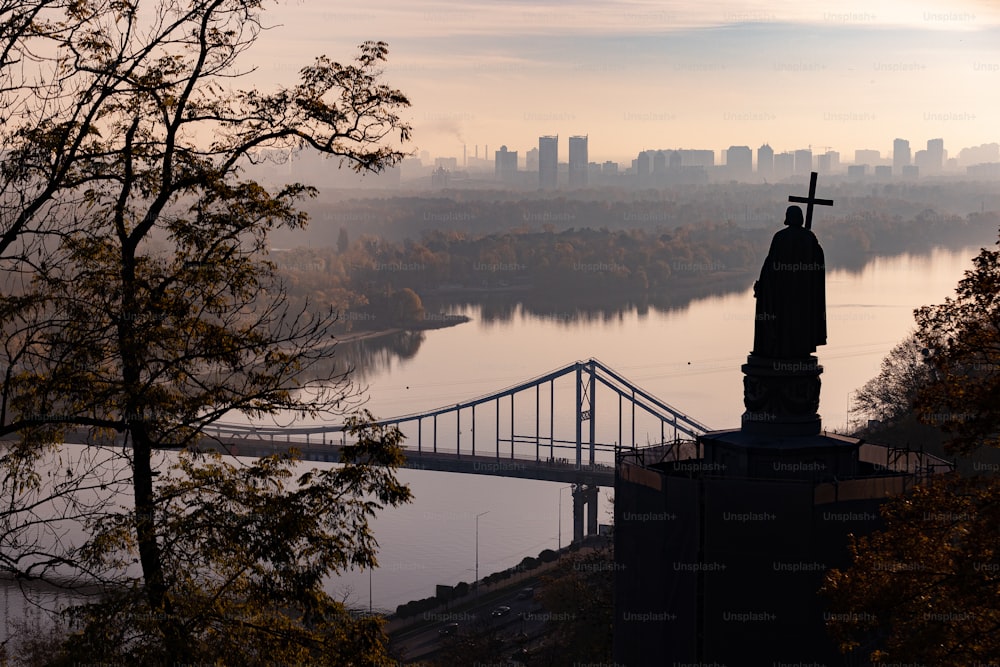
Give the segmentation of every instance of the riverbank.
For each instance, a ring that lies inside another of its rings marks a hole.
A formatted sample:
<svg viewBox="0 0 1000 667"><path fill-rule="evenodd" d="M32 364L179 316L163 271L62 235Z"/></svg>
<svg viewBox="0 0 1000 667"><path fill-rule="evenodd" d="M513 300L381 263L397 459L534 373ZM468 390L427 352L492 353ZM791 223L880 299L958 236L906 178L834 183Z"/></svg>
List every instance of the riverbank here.
<svg viewBox="0 0 1000 667"><path fill-rule="evenodd" d="M471 318L465 315L433 314L427 314L422 322L414 322L402 327L396 327L385 329L352 331L340 334L334 334L335 343L352 343L364 340L368 340L405 332L411 332L440 329L470 322Z"/></svg>
<svg viewBox="0 0 1000 667"><path fill-rule="evenodd" d="M581 627L585 627L595 608L584 609L597 591L591 588L582 598L569 600L563 596L580 590L579 578L586 578L589 586L602 587L605 601L596 603L600 608L598 615L607 621L596 624L607 629L606 645L610 651L611 592L609 587L614 569L610 536L591 536L558 551L545 550L536 558L526 558L520 565L493 573L482 580L478 590L464 582L455 587L439 586L437 597L401 605L400 609L409 608L411 613L402 618L399 613L388 616L385 628L394 658L404 665L455 664L508 664L507 657L517 655L517 665L531 658L541 659L540 664L554 664L551 659L567 650L566 642L574 646L579 633L569 628L579 610ZM610 659L609 653L587 656L603 661ZM583 632L591 632L593 627L586 627Z"/></svg>

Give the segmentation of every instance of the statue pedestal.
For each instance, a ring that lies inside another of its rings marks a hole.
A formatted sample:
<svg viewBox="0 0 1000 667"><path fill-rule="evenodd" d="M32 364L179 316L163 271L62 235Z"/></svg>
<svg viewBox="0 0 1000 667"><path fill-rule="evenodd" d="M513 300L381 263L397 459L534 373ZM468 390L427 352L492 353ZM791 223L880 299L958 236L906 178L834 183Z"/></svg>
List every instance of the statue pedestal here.
<svg viewBox="0 0 1000 667"><path fill-rule="evenodd" d="M780 437L817 435L821 430L821 419L818 413L820 389L820 375L823 370L815 356L796 358L771 358L750 354L746 363L741 367L744 374L744 403L746 410L742 416L741 431L748 434Z"/></svg>

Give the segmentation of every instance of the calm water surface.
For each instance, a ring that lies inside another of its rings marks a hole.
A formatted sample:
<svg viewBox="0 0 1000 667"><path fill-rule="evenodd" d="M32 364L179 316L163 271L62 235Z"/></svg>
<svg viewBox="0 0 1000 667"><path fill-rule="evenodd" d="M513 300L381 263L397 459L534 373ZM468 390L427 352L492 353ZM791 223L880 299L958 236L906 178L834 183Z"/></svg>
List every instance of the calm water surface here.
<svg viewBox="0 0 1000 667"><path fill-rule="evenodd" d="M669 404L715 429L739 427L742 410L742 365L752 345L754 302L749 286L745 291L693 301L689 306L668 312L635 310L578 321L571 314L540 317L517 308L505 319L485 317L480 306L462 306L449 312L470 316L472 322L409 337L402 358L385 348L370 358L365 374L371 412L384 417L420 412L487 394L576 361L594 357ZM373 527L380 544L380 567L373 572L350 573L331 583L330 589L357 605L374 607L388 609L408 600L433 595L435 585L474 580L477 514L488 512L479 519L479 576L517 564L523 558L568 542L572 533L570 495L564 484L413 470L401 470L399 476L412 487L414 503L379 514ZM882 357L913 328L912 309L950 297L977 249L936 251L929 255L876 258L859 272L833 271L827 275L828 343L817 352L824 369L820 411L827 429L843 429L848 423L849 394L878 372ZM0 610L10 617L23 607L18 590L0 587ZM601 498L600 522L610 524L610 490L604 490Z"/></svg>
<svg viewBox="0 0 1000 667"><path fill-rule="evenodd" d="M448 405L497 390L582 359L594 357L668 403L713 428L738 428L742 411L742 366L752 345L754 302L750 288L742 292L698 300L681 310L669 312L627 313L605 320L573 322L567 317L538 317L519 310L507 321L484 322L475 306L452 311L470 316L473 322L426 333L417 353L406 359L386 359L377 372L368 374L371 410L378 416L408 414ZM391 607L407 599L432 595L434 584L472 580L475 559L475 514L488 511L479 521L480 574L507 567L558 542L560 484L421 471L402 471L416 496L413 505L381 514L374 529L382 544L381 568L372 575L372 594L375 606ZM913 328L912 309L950 297L978 248L956 251L936 251L929 255L876 258L859 272L833 271L827 275L828 343L817 351L824 369L820 413L828 430L846 428L850 394L878 372L882 357ZM571 535L570 493L561 491L563 544ZM368 576L347 577L359 601L368 602ZM609 521L609 490L602 493L601 523Z"/></svg>

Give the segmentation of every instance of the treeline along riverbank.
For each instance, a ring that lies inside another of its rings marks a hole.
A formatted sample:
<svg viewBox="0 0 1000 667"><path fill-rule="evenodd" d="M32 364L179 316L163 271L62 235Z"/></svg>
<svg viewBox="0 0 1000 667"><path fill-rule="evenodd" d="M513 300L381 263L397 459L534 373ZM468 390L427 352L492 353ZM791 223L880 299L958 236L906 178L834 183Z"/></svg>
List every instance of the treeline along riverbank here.
<svg viewBox="0 0 1000 667"><path fill-rule="evenodd" d="M279 247L336 246L342 228L352 239L368 233L395 242L421 238L431 231L456 231L475 237L517 230L562 232L568 229L653 230L731 223L744 228L772 228L780 225L789 195L804 195L808 178L791 181L751 184L729 183L675 186L653 189L595 188L563 191L449 190L416 193L388 192L378 196L343 190L324 190L317 199L305 203L312 222L303 230L276 230L271 239ZM834 208L824 208L817 216L817 229L842 221L864 227L878 226L885 221L937 220L945 222L953 216L963 218L970 213L1000 210L1000 191L993 182L980 181L950 182L917 181L886 183L851 181L823 176L818 196L835 200Z"/></svg>
<svg viewBox="0 0 1000 667"><path fill-rule="evenodd" d="M368 234L351 239L345 229L334 246L300 247L272 251L271 257L285 278L290 298L317 308L333 308L340 313L338 333L446 326L460 322L424 305L432 300L438 309L450 303L490 302L521 303L538 312L613 311L625 307L682 308L692 299L746 289L757 275L773 231L779 227L749 228L731 223L709 223L669 228L616 230L606 229L521 229L478 235L452 230L427 231L417 240L392 241ZM871 257L926 252L937 247L953 248L994 242L1000 222L1000 214L987 212L958 217L925 212L909 220L896 216L873 216L863 220L837 219L820 223L815 230L825 250L827 269L861 270Z"/></svg>

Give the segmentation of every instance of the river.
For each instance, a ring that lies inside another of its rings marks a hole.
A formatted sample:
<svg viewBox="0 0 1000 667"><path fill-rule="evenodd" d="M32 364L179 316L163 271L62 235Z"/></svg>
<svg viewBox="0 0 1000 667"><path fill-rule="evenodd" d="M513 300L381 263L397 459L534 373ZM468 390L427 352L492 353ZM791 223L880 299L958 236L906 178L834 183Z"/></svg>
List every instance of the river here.
<svg viewBox="0 0 1000 667"><path fill-rule="evenodd" d="M695 300L686 307L670 311L622 312L611 317L583 320L555 315L536 316L519 307L501 317L483 317L482 307L464 306L451 312L469 316L472 321L452 328L424 332L417 350L410 339L403 359L384 350L366 374L372 412L383 417L419 412L487 394L575 361L594 357L668 403L713 428L738 428L742 411L742 366L752 345L754 302L750 286L745 291ZM569 491L560 492L560 484L410 470L400 473L414 491L414 504L381 514L374 530L382 544L381 567L372 574L373 605L390 608L408 599L433 595L435 584L472 580L475 559L475 514L488 511L479 521L480 574L507 567L558 543L560 501L562 509L562 544L570 538ZM817 353L824 370L820 412L827 430L845 430L848 423L850 394L877 373L884 355L913 329L913 308L950 297L978 248L953 251L940 249L929 254L874 258L859 271L835 270L827 275L828 341ZM348 578L359 602L368 603L368 577L364 574ZM602 496L601 523L610 522L609 507Z"/></svg>
<svg viewBox="0 0 1000 667"><path fill-rule="evenodd" d="M489 393L579 360L594 357L659 398L715 429L739 427L742 410L742 365L752 344L754 303L750 285L741 291L701 298L671 310L625 308L607 316L578 317L578 313L536 315L517 305L499 315L484 306L454 305L449 311L472 319L458 326L354 343L340 351L344 359L363 360L360 376L367 385L368 408L380 418L419 412ZM561 484L473 475L401 469L399 476L412 487L414 503L379 514L373 528L380 545L378 570L346 574L330 587L358 606L377 608L390 609L407 600L434 595L435 585L473 581L476 561L476 515L481 515L478 526L480 576L517 564L523 558L568 542L572 533L570 494ZM878 372L881 360L913 327L912 309L948 298L978 249L936 250L929 254L874 258L859 271L835 270L827 274L828 344L817 351L824 369L820 412L827 430L842 430L848 425L850 393ZM0 587L0 607L14 617L22 606L17 589ZM600 522L610 523L610 489L602 492Z"/></svg>

